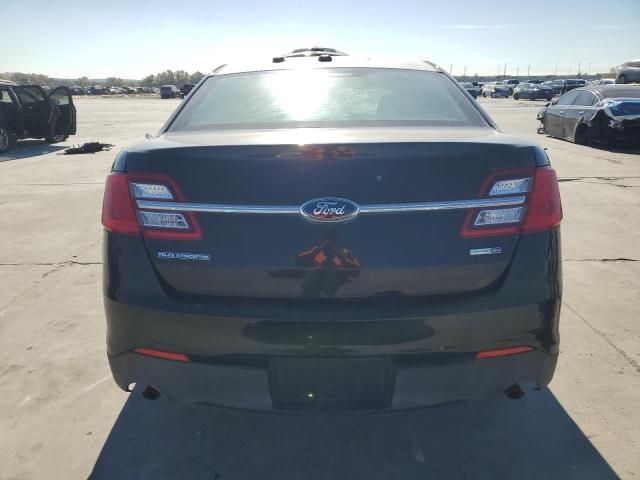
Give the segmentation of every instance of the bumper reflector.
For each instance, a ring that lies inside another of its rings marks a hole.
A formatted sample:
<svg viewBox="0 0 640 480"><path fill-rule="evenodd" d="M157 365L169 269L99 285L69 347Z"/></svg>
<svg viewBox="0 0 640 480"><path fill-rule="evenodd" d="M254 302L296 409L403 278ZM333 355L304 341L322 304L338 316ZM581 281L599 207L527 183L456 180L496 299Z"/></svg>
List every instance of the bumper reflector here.
<svg viewBox="0 0 640 480"><path fill-rule="evenodd" d="M518 347L514 347L494 350L481 351L476 354L476 359L481 359L492 358L511 355L533 351L534 349L528 346L522 346Z"/></svg>
<svg viewBox="0 0 640 480"><path fill-rule="evenodd" d="M169 352L151 349L143 348L139 348L132 350L135 352L142 355L171 360L184 362L188 362L189 358L185 355L180 353Z"/></svg>

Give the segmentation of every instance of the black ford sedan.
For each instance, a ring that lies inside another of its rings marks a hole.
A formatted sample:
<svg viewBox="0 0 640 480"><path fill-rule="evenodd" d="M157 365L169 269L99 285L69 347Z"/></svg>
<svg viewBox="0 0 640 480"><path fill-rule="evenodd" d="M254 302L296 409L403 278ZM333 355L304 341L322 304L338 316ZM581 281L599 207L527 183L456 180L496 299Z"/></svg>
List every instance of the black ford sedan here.
<svg viewBox="0 0 640 480"><path fill-rule="evenodd" d="M594 85L588 87L572 90L540 111L538 115L541 125L539 132L585 145L590 144L640 144L640 86L626 85Z"/></svg>
<svg viewBox="0 0 640 480"><path fill-rule="evenodd" d="M448 73L428 62L394 63L325 54L313 57L283 58L261 65L225 65L199 83L155 137L127 148L118 155L106 180L102 220L104 227L104 301L108 328L107 351L114 379L126 391L136 382L150 399L163 395L179 402L275 411L383 411L488 397L501 392L518 399L528 388L546 386L552 378L558 354L558 323L561 303L560 236L561 206L556 176L543 149L530 142L504 134Z"/></svg>

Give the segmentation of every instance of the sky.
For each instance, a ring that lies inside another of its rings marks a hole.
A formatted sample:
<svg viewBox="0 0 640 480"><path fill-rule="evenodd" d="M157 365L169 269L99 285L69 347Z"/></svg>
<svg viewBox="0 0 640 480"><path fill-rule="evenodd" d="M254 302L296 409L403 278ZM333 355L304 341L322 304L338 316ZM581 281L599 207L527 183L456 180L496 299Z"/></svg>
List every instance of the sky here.
<svg viewBox="0 0 640 480"><path fill-rule="evenodd" d="M137 79L166 69L209 72L220 64L262 58L267 59L295 48L314 45L328 46L356 55L431 60L459 75L490 74L506 71L509 76L552 74L567 75L577 73L579 64L582 72L607 72L611 67L640 56L640 0L396 0L383 2L354 0L287 0L283 1L237 0L232 1L198 0L181 1L91 0L0 0L2 21L0 45L11 45L0 54L0 72L42 73L55 78L104 78L108 76Z"/></svg>

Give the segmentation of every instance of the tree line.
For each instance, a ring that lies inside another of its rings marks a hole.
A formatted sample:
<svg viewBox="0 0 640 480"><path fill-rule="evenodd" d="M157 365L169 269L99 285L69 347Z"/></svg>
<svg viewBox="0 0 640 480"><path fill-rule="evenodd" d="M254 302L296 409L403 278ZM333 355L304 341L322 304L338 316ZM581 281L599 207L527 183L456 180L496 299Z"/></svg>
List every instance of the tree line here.
<svg viewBox="0 0 640 480"><path fill-rule="evenodd" d="M198 83L205 75L201 72L197 71L191 74L183 70L172 71L167 69L166 71L148 75L141 80L124 79L117 77L108 77L104 80L91 79L85 76L74 79L55 79L43 74L15 72L8 72L0 73L0 79L10 80L20 84L27 84L53 86L75 86L86 87L98 84L108 87L137 86L154 87L171 84L180 87L187 83Z"/></svg>
<svg viewBox="0 0 640 480"><path fill-rule="evenodd" d="M188 83L195 84L199 82L205 75L201 72L197 71L191 74L183 70L171 71L173 70L168 70L154 75L151 74L143 78L140 82L141 86L152 87L158 87L164 85L175 85L179 88Z"/></svg>

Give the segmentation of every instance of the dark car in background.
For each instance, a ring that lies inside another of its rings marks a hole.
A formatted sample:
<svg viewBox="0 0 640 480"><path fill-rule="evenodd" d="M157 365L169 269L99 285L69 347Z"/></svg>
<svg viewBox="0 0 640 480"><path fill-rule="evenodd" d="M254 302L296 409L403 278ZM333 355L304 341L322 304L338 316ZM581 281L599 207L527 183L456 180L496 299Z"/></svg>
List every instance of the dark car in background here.
<svg viewBox="0 0 640 480"><path fill-rule="evenodd" d="M513 90L513 99L517 100L522 99L536 100L540 99L544 99L550 102L554 96L553 88L541 84L521 83Z"/></svg>
<svg viewBox="0 0 640 480"><path fill-rule="evenodd" d="M539 132L585 145L590 144L640 144L640 86L604 85L594 85L583 88L574 89L543 109L538 114L538 119L542 122Z"/></svg>
<svg viewBox="0 0 640 480"><path fill-rule="evenodd" d="M160 97L163 99L174 98L178 97L179 93L179 89L174 85L164 85L160 87Z"/></svg>
<svg viewBox="0 0 640 480"><path fill-rule="evenodd" d="M192 84L188 83L183 85L180 89L180 93L179 94L180 98L183 98L187 96L195 86L195 84Z"/></svg>
<svg viewBox="0 0 640 480"><path fill-rule="evenodd" d="M586 81L582 79L560 79L558 80L554 80L553 83L554 94L558 95L562 95L571 90L582 87L586 86Z"/></svg>
<svg viewBox="0 0 640 480"><path fill-rule="evenodd" d="M102 220L104 227L104 301L107 323L107 352L115 382L126 391L136 382L148 399L163 395L173 401L275 411L383 411L487 397L502 392L517 399L524 388L546 386L553 376L558 353L558 325L562 291L559 226L562 215L557 179L544 150L531 142L501 133L479 104L468 97L449 74L429 62L392 63L346 56L307 56L259 64L223 66L204 79L153 138L124 149L115 160L106 181Z"/></svg>
<svg viewBox="0 0 640 480"><path fill-rule="evenodd" d="M463 89L464 89L475 99L477 98L479 94L479 90L477 86L473 85L473 83L469 82L461 82L460 84Z"/></svg>
<svg viewBox="0 0 640 480"><path fill-rule="evenodd" d="M76 134L76 111L70 90L66 87L53 88L48 94L42 87L35 85L19 85L13 82L0 80L0 153L7 152L17 139L32 138L44 138L47 143L56 143L64 141L68 136Z"/></svg>

